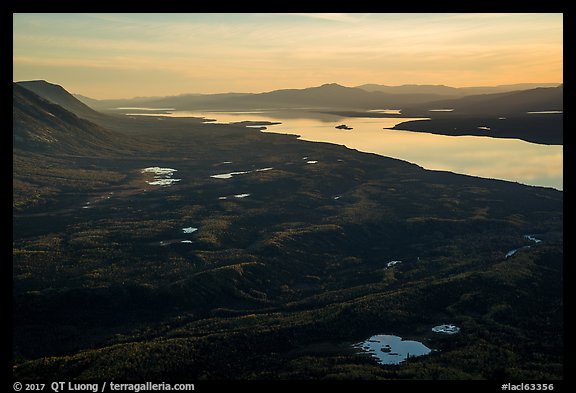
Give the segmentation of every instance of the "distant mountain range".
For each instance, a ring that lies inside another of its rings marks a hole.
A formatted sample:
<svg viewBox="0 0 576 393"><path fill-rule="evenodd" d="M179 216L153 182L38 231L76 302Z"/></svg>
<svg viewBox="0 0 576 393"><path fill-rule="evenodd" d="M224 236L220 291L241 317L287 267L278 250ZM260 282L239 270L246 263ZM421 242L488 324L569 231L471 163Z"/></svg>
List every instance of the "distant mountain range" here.
<svg viewBox="0 0 576 393"><path fill-rule="evenodd" d="M405 94L399 95L380 92L370 92L358 88L346 87L334 83L302 89L284 89L261 93L231 93L198 95L200 94L188 94L158 98L140 98L124 100L95 100L82 96L76 97L97 109L111 109L119 107L140 107L173 108L177 110L191 110L214 109L234 110L274 108L307 109L333 108L344 109L377 109L391 106L395 108L406 105L425 102L446 97L434 94Z"/></svg>
<svg viewBox="0 0 576 393"><path fill-rule="evenodd" d="M391 106L395 107L438 99L439 95L418 93L416 94L404 94L400 95L381 92L377 91L371 92L358 88L349 87L345 87L335 83L303 89L288 89L256 94L249 97L242 98L260 106L265 104L270 106L299 107L334 108L352 108L383 109Z"/></svg>
<svg viewBox="0 0 576 393"><path fill-rule="evenodd" d="M412 111L430 107L429 103L436 105L459 105L448 100L459 99L482 93L482 97L470 98L462 103L463 108L469 103L483 102L491 100L490 94L509 94L538 86L539 89L552 89L558 85L549 83L506 85L491 87L456 88L440 85L407 85L399 86L365 85L357 87L347 87L334 83L302 89L284 89L261 93L188 94L175 96L126 99L122 100L96 100L82 96L75 97L96 109L109 110L120 107L136 107L169 108L176 110L238 110L276 108L299 109L337 109L359 110L382 109L408 109ZM497 101L494 106L500 108L507 103ZM537 93L545 99L545 93ZM517 98L523 99L520 94Z"/></svg>

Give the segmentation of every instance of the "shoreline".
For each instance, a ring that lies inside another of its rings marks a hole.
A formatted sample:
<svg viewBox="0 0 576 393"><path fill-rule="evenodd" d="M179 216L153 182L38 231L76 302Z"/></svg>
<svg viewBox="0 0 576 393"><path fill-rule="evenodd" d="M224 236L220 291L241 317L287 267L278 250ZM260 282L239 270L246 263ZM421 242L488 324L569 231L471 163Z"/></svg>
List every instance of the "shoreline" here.
<svg viewBox="0 0 576 393"><path fill-rule="evenodd" d="M486 136L494 138L517 139L532 143L547 145L563 145L563 114L532 114L520 115L514 114L503 117L496 117L492 115L459 115L449 114L442 116L435 114L433 118L430 113L393 114L363 111L322 111L321 113L350 117L367 118L408 118L421 117L421 120L407 120L387 129L429 133L438 135L457 136L469 135L474 136Z"/></svg>

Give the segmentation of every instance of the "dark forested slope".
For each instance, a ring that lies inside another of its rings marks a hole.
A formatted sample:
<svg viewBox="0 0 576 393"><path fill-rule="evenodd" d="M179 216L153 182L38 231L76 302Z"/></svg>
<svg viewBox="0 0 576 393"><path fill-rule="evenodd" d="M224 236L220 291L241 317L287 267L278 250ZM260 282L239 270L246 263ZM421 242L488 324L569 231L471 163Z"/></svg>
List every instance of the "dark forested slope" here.
<svg viewBox="0 0 576 393"><path fill-rule="evenodd" d="M14 376L19 379L161 379L455 379L550 380L563 378L563 192L552 189L428 170L409 163L328 144L299 141L291 136L260 133L255 129L177 120L140 119L129 133L139 139L120 153L94 154L102 143L118 136L15 89L15 135L22 136L24 145L14 149L13 279L13 334ZM399 366L383 366L351 347L374 334L394 334L424 343L435 350L428 356L414 357ZM460 334L444 336L431 332L432 326L452 322L461 328ZM58 143L76 154L47 154ZM85 141L86 151L80 150L78 137ZM55 142L35 141L35 134Z"/></svg>

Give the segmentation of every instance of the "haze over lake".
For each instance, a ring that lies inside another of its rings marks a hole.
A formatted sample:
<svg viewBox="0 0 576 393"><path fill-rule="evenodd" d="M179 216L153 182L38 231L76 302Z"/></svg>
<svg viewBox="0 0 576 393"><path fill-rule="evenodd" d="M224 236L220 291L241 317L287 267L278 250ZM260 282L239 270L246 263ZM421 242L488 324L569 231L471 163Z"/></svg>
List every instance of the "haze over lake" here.
<svg viewBox="0 0 576 393"><path fill-rule="evenodd" d="M373 118L345 117L329 114L300 111L252 111L248 112L206 111L170 111L170 113L158 113L166 108L158 108L155 114L153 108L147 108L147 113L132 113L129 108L116 108L133 116L140 115L182 117L202 117L220 123L233 123L246 121L255 122L254 127L264 127L257 122L282 123L265 126L264 132L297 134L302 140L335 143L357 150L405 160L419 165L427 169L442 170L482 177L506 180L531 185L563 189L563 146L535 144L516 139L511 139L471 136L448 136L417 132L388 129L402 122L417 119L411 118ZM353 129L349 130L336 129L341 123ZM395 113L395 109L382 109L380 113Z"/></svg>

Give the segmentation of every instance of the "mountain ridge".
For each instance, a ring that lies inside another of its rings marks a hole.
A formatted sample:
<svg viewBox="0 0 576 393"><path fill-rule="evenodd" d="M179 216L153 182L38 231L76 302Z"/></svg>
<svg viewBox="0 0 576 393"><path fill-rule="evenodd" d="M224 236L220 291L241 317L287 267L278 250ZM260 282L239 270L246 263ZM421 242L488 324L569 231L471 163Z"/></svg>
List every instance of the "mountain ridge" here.
<svg viewBox="0 0 576 393"><path fill-rule="evenodd" d="M127 147L129 143L128 138L116 134L88 120L79 117L74 113L53 102L49 101L17 83L13 83L13 147L27 151L63 154L101 154L119 150Z"/></svg>
<svg viewBox="0 0 576 393"><path fill-rule="evenodd" d="M16 82L18 85L30 91L43 98L60 106L68 111L73 113L80 117L90 119L99 118L101 114L76 98L65 89L62 86L48 82L44 80L33 80L29 81L22 81Z"/></svg>
<svg viewBox="0 0 576 393"><path fill-rule="evenodd" d="M201 109L230 109L279 108L341 108L380 109L384 106L392 106L396 108L406 105L425 102L445 98L435 94L407 94L397 95L380 92L371 92L355 87L348 87L335 83L328 83L323 85L299 89L281 89L258 93L185 94L148 100L144 99L112 100L88 101L100 109L123 106L133 106L168 107L178 110Z"/></svg>
<svg viewBox="0 0 576 393"><path fill-rule="evenodd" d="M172 96L158 97L141 97L128 99L95 100L88 97L76 96L83 102L99 110L109 110L115 107L130 106L140 106L170 108L177 110L208 109L241 110L241 109L292 108L324 109L328 108L341 109L377 109L392 108L399 109L441 100L463 98L471 95L499 93L517 91L535 84L502 85L491 87L480 87L458 88L442 85L412 85L390 86L370 84L353 87L347 87L337 83L326 83L319 86L303 88L289 88L257 93L233 93L199 94L189 93ZM557 85L552 83L536 84L537 85Z"/></svg>

